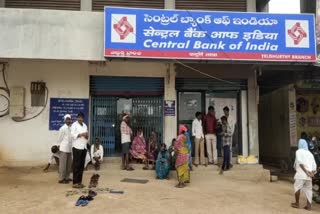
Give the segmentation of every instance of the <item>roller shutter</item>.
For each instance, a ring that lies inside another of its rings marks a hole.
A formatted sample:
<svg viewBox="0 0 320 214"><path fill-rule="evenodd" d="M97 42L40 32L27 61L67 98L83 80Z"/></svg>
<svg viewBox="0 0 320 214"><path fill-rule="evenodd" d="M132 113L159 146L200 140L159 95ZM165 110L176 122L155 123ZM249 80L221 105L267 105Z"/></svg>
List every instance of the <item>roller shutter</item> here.
<svg viewBox="0 0 320 214"><path fill-rule="evenodd" d="M155 78L133 77L121 77L99 76L90 76L90 94L93 95L121 96L154 96L163 95L164 91L164 78Z"/></svg>
<svg viewBox="0 0 320 214"><path fill-rule="evenodd" d="M94 11L102 11L104 10L104 6L108 6L125 7L146 8L149 8L164 9L164 0L129 0L131 1L125 0L93 0L92 4L93 10Z"/></svg>
<svg viewBox="0 0 320 214"><path fill-rule="evenodd" d="M247 87L247 81L245 80L235 80L229 79L227 80L235 84L231 84L224 82L220 81L209 78L176 78L176 89L179 91L226 91L245 90Z"/></svg>
<svg viewBox="0 0 320 214"><path fill-rule="evenodd" d="M191 10L202 10L223 11L239 11L246 12L247 10L247 5L246 0L176 0L176 9Z"/></svg>
<svg viewBox="0 0 320 214"><path fill-rule="evenodd" d="M22 8L41 9L46 9L65 10L72 10L79 11L80 9L80 0L5 0L5 7L10 8Z"/></svg>

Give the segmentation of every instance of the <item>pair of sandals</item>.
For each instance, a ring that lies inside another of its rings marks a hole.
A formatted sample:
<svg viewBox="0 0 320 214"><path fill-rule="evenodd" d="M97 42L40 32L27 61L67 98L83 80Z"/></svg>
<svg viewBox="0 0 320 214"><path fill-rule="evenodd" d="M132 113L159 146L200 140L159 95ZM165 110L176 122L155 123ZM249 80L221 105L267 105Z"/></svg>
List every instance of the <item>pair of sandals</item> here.
<svg viewBox="0 0 320 214"><path fill-rule="evenodd" d="M94 197L97 196L97 193L91 190L89 190L89 192L87 196L82 195L77 201L75 205L78 206L83 206L83 207L88 205L90 201L94 200Z"/></svg>
<svg viewBox="0 0 320 214"><path fill-rule="evenodd" d="M99 174L95 174L91 177L90 181L89 188L93 188L94 186L94 188L98 186L98 183L100 175Z"/></svg>
<svg viewBox="0 0 320 214"><path fill-rule="evenodd" d="M85 185L81 184L75 184L71 187L77 189L81 189L85 188Z"/></svg>
<svg viewBox="0 0 320 214"><path fill-rule="evenodd" d="M81 206L83 207L88 205L90 201L94 200L92 199L94 198L90 196L86 196L82 195L77 201L75 205L76 206Z"/></svg>
<svg viewBox="0 0 320 214"><path fill-rule="evenodd" d="M293 204L292 202L291 207L298 209L301 207L297 204L295 203L294 202ZM311 207L305 206L304 209L308 211L311 211Z"/></svg>
<svg viewBox="0 0 320 214"><path fill-rule="evenodd" d="M133 171L134 171L134 167L133 169L130 165L130 167L126 167L128 168L124 167L123 166L122 170Z"/></svg>

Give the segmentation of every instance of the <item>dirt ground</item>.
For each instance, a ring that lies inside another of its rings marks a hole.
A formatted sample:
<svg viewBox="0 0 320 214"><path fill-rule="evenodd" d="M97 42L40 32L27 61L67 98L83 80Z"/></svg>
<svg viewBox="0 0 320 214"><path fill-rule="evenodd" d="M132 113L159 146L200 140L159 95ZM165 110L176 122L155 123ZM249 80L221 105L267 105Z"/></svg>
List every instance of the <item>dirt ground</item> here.
<svg viewBox="0 0 320 214"><path fill-rule="evenodd" d="M105 164L99 172L100 176L99 187L105 187L126 191L123 195L107 193L99 193L87 207L75 207L75 202L80 195L66 197L67 190L72 190L70 185L57 184L57 171L52 167L48 173L43 173L41 168L0 168L0 213L29 213L33 214L66 213L129 213L166 213L170 214L181 213L188 214L207 213L240 214L300 213L311 213L307 211L292 209L289 204L293 201L292 183L279 181L272 184L259 176L259 170L237 167L232 171L219 175L217 168L213 166L197 168L192 172L191 183L187 188L181 189L173 188L176 183L175 173L173 172L170 180L154 180L154 171L142 171L140 166L135 166L136 170L132 172L121 171L117 164ZM136 184L119 182L124 178L140 178L149 180L148 184ZM94 170L90 169L84 174L84 183L87 185ZM314 205L312 214L320 211L320 205Z"/></svg>

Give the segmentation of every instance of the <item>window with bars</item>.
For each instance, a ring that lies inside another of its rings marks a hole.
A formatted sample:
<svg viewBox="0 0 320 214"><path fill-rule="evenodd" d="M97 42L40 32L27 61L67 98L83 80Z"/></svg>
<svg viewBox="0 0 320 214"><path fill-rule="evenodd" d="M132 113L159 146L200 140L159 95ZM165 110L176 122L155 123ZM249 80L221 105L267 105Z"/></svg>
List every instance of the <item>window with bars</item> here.
<svg viewBox="0 0 320 214"><path fill-rule="evenodd" d="M164 0L129 0L131 1L125 0L92 0L92 10L95 11L102 11L104 10L104 6L108 6L125 7L146 8L149 8L164 9Z"/></svg>

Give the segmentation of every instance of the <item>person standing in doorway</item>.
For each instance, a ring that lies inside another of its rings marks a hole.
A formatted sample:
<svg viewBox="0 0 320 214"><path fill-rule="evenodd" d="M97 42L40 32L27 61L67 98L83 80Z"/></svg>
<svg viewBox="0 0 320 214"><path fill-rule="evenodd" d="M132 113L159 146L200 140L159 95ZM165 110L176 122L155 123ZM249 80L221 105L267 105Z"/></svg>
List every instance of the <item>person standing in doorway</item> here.
<svg viewBox="0 0 320 214"><path fill-rule="evenodd" d="M195 141L195 161L194 163L197 168L200 162L200 165L205 165L206 167L206 164L204 152L204 136L202 122L202 115L200 112L196 112L195 117L197 117L193 120L192 127L192 136L194 137Z"/></svg>
<svg viewBox="0 0 320 214"><path fill-rule="evenodd" d="M73 146L72 150L73 156L73 188L83 188L85 187L82 183L83 174L85 162L86 155L87 153L88 131L87 126L84 122L84 115L81 111L77 116L77 121L72 124L71 129L71 133L73 140Z"/></svg>
<svg viewBox="0 0 320 214"><path fill-rule="evenodd" d="M233 160L232 162L233 154L233 143L232 145L233 141L233 137L235 129L235 127L236 123L234 119L230 114L230 110L228 106L225 106L223 109L224 115L227 119L229 127L230 125L231 131L231 137L230 141L231 139L230 150L230 166L232 169L233 165Z"/></svg>
<svg viewBox="0 0 320 214"><path fill-rule="evenodd" d="M122 122L120 126L121 135L122 151L122 169L125 170L131 171L134 170L131 166L130 168L129 162L130 146L131 142L132 130L129 125L129 115L127 114L125 114L122 119Z"/></svg>
<svg viewBox="0 0 320 214"><path fill-rule="evenodd" d="M208 110L208 114L204 117L203 122L203 127L206 140L207 153L208 157L209 164L218 164L217 145L216 129L217 125L217 120L215 116L215 110L213 106L209 106Z"/></svg>
<svg viewBox="0 0 320 214"><path fill-rule="evenodd" d="M59 183L63 184L67 184L71 181L72 181L69 176L70 176L72 164L72 158L71 154L72 148L71 125L71 115L67 114L64 116L64 120L65 124L59 129L59 133L58 142L60 150L60 155L59 176Z"/></svg>

